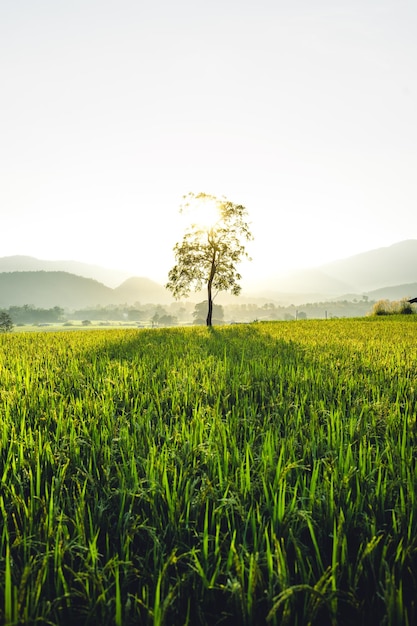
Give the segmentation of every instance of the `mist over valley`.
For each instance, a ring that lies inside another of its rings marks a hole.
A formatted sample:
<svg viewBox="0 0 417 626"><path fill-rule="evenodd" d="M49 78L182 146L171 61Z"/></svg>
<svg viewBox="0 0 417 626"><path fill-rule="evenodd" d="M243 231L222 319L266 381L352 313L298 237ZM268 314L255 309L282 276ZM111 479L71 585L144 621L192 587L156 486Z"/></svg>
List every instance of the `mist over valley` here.
<svg viewBox="0 0 417 626"><path fill-rule="evenodd" d="M309 304L308 317L327 315L327 303L345 302L345 310L334 312L336 305L331 308L330 315L365 315L371 307L371 303L381 299L396 300L417 296L417 240L406 240L387 247L379 248L317 267L294 271L286 274L274 273L270 276L260 277L256 285L245 285L245 275L242 280L243 289L241 295L237 297L224 293L219 294L216 303L228 308L228 316L246 321L261 310L262 318L284 317L283 308L294 307L295 316L299 307ZM0 308L29 306L44 308L61 307L67 311L91 309L102 307L135 307L149 305L172 307L177 313L185 303L174 303L172 296L162 285L144 276L131 276L126 272L71 260L50 261L27 256L10 256L0 258ZM191 310L195 304L205 299L205 292L192 293L185 308ZM354 307L346 308L346 302L351 302Z"/></svg>

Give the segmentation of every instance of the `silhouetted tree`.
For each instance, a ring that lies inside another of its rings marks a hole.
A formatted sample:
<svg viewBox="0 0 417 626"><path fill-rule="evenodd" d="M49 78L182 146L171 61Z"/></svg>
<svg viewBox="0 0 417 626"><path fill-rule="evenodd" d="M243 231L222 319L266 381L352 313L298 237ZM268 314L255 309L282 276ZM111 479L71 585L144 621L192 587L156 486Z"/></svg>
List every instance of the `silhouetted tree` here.
<svg viewBox="0 0 417 626"><path fill-rule="evenodd" d="M13 323L12 319L9 314L5 311L0 311L0 332L10 332L13 328Z"/></svg>
<svg viewBox="0 0 417 626"><path fill-rule="evenodd" d="M198 291L206 284L208 308L206 322L208 326L212 326L213 306L213 291L230 291L237 296L241 290L239 283L241 276L235 267L244 257L249 258L242 242L251 240L252 236L246 219L247 211L245 207L231 202L224 198L220 199L216 197L202 193L196 194L191 193L184 197L188 202L182 207L181 211L193 204L197 205L202 213L207 209L207 215L211 209L215 208L216 214L210 219L208 224L204 224L205 220L192 224L186 232L181 243L177 243L174 248L176 263L169 273L166 288L172 292L175 298L187 297L191 289Z"/></svg>
<svg viewBox="0 0 417 626"><path fill-rule="evenodd" d="M178 318L175 316L168 314L166 314L159 317L158 321L158 325L166 326L170 326L177 325L178 323Z"/></svg>
<svg viewBox="0 0 417 626"><path fill-rule="evenodd" d="M204 301L196 304L193 312L194 324L204 324L204 319L207 313L208 305L207 299ZM213 320L211 321L218 322L224 320L224 311L223 306L219 305L213 304Z"/></svg>

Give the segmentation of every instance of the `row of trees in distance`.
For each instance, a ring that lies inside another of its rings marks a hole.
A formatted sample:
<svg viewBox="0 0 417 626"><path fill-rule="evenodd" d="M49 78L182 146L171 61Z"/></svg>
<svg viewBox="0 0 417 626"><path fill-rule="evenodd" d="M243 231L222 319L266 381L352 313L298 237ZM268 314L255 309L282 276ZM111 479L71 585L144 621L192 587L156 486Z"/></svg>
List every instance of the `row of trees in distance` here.
<svg viewBox="0 0 417 626"><path fill-rule="evenodd" d="M187 301L173 302L169 305L152 304L118 305L108 305L69 311L57 306L50 309L37 308L30 305L12 306L0 312L10 317L14 325L61 324L89 320L105 324L115 322L144 326L166 326L190 324L206 324L206 319L208 304L206 300L198 303ZM316 319L351 317L360 317L371 314L377 315L386 314L386 311L395 312L403 312L399 304L382 301L375 302L363 299L354 301L345 300L329 302L314 302L301 305L282 305L272 302L240 302L223 304L213 304L212 324L240 322L287 320Z"/></svg>
<svg viewBox="0 0 417 626"><path fill-rule="evenodd" d="M189 324L205 324L208 304L206 300L198 303L187 302L174 302L167 306L152 304L128 306L110 305L72 311L67 311L57 306L50 309L37 308L31 305L15 306L0 310L0 331L10 331L13 326L53 324L67 324L71 321L90 321L101 322L105 325L115 322L141 326L169 326ZM396 314L411 314L416 312L416 306L403 299L398 301L380 300L376 302L363 299L362 300L307 303L303 305L291 305L285 306L270 302L260 303L213 304L212 324L241 322L314 319L389 315Z"/></svg>

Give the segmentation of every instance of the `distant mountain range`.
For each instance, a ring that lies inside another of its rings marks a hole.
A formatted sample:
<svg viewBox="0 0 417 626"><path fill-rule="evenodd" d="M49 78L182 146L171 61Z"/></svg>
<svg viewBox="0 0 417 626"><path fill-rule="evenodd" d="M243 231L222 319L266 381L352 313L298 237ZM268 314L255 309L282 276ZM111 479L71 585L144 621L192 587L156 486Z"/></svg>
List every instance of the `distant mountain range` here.
<svg viewBox="0 0 417 626"><path fill-rule="evenodd" d="M348 284L357 291L372 291L393 285L412 283L417 282L417 240L407 240L390 246L373 250L324 265L319 269L330 277Z"/></svg>
<svg viewBox="0 0 417 626"><path fill-rule="evenodd" d="M0 258L0 272L32 271L57 271L70 273L79 276L87 278L92 278L110 287L117 287L125 280L131 277L130 273L118 270L105 268L97 265L93 265L71 260L59 260L55 261L38 259L30 256L17 255L15 256L9 256Z"/></svg>
<svg viewBox="0 0 417 626"><path fill-rule="evenodd" d="M113 289L91 278L87 278L60 271L19 271L0 273L0 308L7 308L11 306L21 306L28 304L40 308L51 308L58 306L69 309L79 309L114 304L121 305L145 304L149 303L160 304L165 304L172 301L170 294L161 286L146 278L134 277L126 280L118 287Z"/></svg>
<svg viewBox="0 0 417 626"><path fill-rule="evenodd" d="M45 261L27 256L0 257L0 307L31 305L42 308L57 306L74 309L112 304L116 305L142 303L166 304L172 301L172 296L163 286L145 277L130 277L124 272L73 261ZM417 296L417 240L406 240L388 247L380 248L329 263L313 269L300 270L283 276L277 275L258 285L256 293L243 293L240 301L270 300L282 304L297 304L330 300L361 298L365 296L370 300L388 299L393 300Z"/></svg>
<svg viewBox="0 0 417 626"><path fill-rule="evenodd" d="M283 276L277 275L269 279L260 285L258 294L267 295L273 299L282 301L311 302L327 299L349 298L366 296L370 299L399 299L403 297L417 296L417 240L406 240L387 247L380 248L322 265L313 269L301 270L289 273Z"/></svg>

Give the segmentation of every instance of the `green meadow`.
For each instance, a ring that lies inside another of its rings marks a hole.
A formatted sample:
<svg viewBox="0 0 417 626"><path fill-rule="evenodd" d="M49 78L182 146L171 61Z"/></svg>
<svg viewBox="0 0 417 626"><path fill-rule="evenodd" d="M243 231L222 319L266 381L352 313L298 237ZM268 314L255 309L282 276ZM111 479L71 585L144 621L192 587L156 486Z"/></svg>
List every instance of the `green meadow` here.
<svg viewBox="0 0 417 626"><path fill-rule="evenodd" d="M54 625L259 625L412 625L417 623L417 316L389 316L376 318L264 323L206 328L74 330L65 331L0 334L0 623Z"/></svg>

